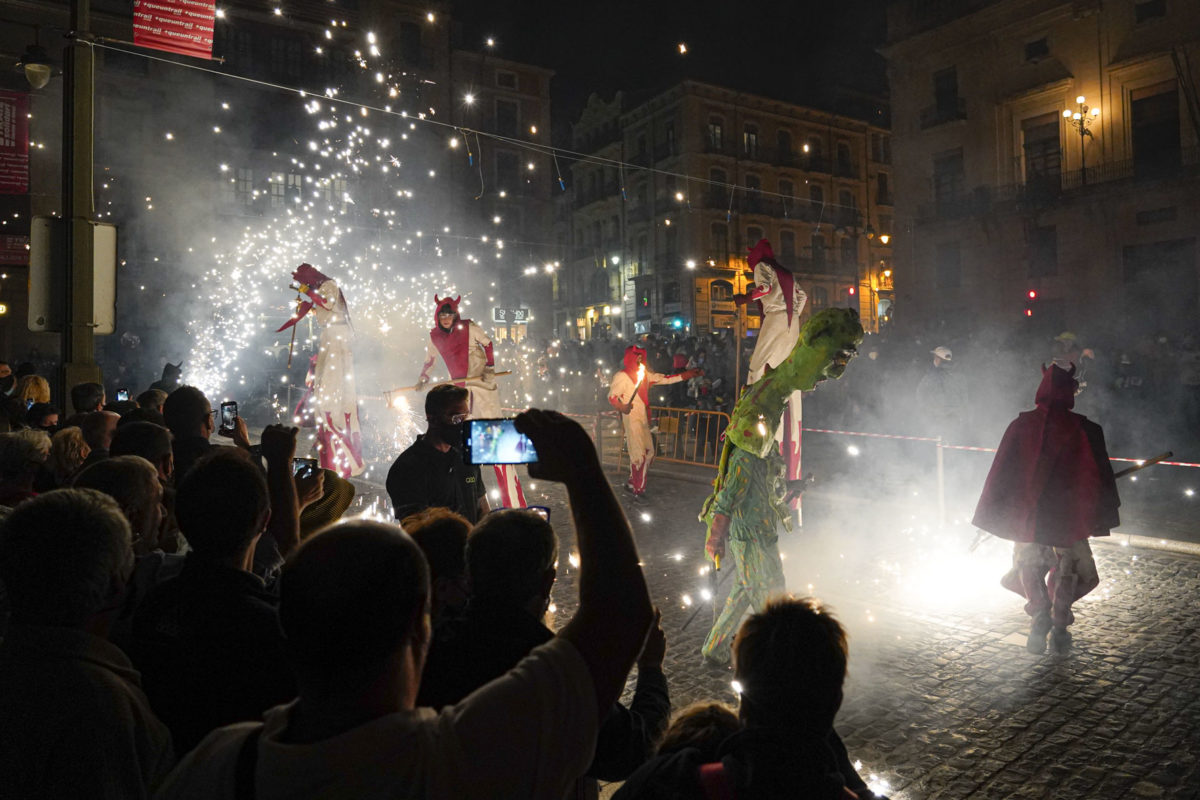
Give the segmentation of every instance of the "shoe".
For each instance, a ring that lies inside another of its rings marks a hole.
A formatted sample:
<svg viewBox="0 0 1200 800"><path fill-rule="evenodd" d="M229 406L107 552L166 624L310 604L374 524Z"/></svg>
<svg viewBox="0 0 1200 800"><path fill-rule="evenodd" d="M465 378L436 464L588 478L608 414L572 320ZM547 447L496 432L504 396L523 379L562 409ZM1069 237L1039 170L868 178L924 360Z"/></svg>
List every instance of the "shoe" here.
<svg viewBox="0 0 1200 800"><path fill-rule="evenodd" d="M1046 639L1052 625L1049 613L1042 610L1033 618L1026 645L1027 651L1033 654L1043 654L1046 649Z"/></svg>
<svg viewBox="0 0 1200 800"><path fill-rule="evenodd" d="M633 486L629 481L622 486L623 491L627 493L632 495L636 495L637 493Z"/></svg>
<svg viewBox="0 0 1200 800"><path fill-rule="evenodd" d="M1051 632L1050 637L1050 646L1054 653L1060 655L1065 655L1070 652L1072 641L1072 635L1067 628L1055 626Z"/></svg>

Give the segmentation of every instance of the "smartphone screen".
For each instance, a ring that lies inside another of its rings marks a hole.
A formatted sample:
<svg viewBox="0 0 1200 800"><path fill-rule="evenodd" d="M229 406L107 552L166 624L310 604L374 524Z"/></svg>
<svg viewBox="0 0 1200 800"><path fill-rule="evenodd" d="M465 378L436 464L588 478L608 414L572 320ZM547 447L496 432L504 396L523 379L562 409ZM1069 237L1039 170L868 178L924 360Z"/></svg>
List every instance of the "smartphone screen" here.
<svg viewBox="0 0 1200 800"><path fill-rule="evenodd" d="M513 419L471 419L466 421L464 428L464 452L466 464L505 464L536 463L539 458L532 443L527 437L516 430Z"/></svg>
<svg viewBox="0 0 1200 800"><path fill-rule="evenodd" d="M235 426L235 420L238 415L238 404L234 401L222 402L220 410L221 421L220 430L226 432L233 431Z"/></svg>
<svg viewBox="0 0 1200 800"><path fill-rule="evenodd" d="M293 473L295 477L304 478L312 477L319 469L319 465L317 459L307 458L293 458L292 462L293 466Z"/></svg>
<svg viewBox="0 0 1200 800"><path fill-rule="evenodd" d="M127 389L119 389L116 394L116 400L120 402L129 401L129 393Z"/></svg>

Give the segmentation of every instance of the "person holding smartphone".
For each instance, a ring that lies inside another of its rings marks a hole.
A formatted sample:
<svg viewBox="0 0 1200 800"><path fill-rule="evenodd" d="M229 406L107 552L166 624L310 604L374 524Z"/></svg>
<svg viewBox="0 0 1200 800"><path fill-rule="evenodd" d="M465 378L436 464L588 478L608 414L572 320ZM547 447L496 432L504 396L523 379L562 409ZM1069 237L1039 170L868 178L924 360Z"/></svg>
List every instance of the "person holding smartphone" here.
<svg viewBox="0 0 1200 800"><path fill-rule="evenodd" d="M386 487L398 520L430 507L445 507L462 515L474 524L490 510L479 467L465 463L462 450L463 438L463 425L469 410L469 394L468 389L450 384L438 384L428 392L425 399L425 411L428 424L428 430L395 460L388 473Z"/></svg>

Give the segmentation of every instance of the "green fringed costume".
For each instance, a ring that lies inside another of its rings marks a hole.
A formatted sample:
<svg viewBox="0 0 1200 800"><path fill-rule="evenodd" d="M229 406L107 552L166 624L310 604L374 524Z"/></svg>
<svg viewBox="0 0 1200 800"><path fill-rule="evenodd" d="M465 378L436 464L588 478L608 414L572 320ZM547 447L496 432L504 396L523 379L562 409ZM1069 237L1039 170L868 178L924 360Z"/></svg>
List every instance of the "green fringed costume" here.
<svg viewBox="0 0 1200 800"><path fill-rule="evenodd" d="M784 462L778 451L774 436L790 394L796 390L811 391L821 380L840 377L864 335L856 312L839 308L817 312L802 328L798 342L789 358L745 391L732 412L713 492L706 500L700 515L711 537L714 515L730 517L726 567L734 571L735 584L703 647L704 657L717 662L729 661L731 639L748 610L761 610L769 596L786 589L777 543L779 523L790 530L791 516L786 500L788 488Z"/></svg>

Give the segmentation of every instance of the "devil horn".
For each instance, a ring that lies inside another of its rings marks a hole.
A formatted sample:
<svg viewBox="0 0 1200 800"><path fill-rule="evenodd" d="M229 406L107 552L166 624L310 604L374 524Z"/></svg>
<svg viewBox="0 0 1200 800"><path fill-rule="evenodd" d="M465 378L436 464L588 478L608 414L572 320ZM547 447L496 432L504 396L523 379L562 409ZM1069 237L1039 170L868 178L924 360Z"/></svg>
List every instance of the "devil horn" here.
<svg viewBox="0 0 1200 800"><path fill-rule="evenodd" d="M441 303L441 301L437 294L435 293L434 299L435 305L437 305Z"/></svg>
<svg viewBox="0 0 1200 800"><path fill-rule="evenodd" d="M456 306L458 305L461 300L461 295L460 295L455 298L454 302Z"/></svg>

